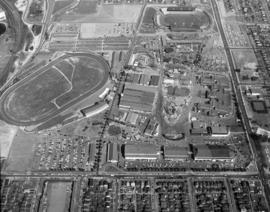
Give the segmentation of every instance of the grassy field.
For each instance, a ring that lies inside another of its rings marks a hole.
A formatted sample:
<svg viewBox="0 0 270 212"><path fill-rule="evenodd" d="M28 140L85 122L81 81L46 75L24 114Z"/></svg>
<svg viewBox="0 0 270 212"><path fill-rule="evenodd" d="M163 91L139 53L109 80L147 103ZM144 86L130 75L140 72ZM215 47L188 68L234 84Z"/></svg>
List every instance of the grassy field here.
<svg viewBox="0 0 270 212"><path fill-rule="evenodd" d="M161 25L165 26L169 26L173 29L183 29L198 30L203 26L208 26L210 23L209 17L205 14L202 12L193 12L189 13L185 12L185 13L174 14L170 14L163 16L160 17L160 21Z"/></svg>
<svg viewBox="0 0 270 212"><path fill-rule="evenodd" d="M0 122L0 153L1 157L3 157L7 158L9 153L10 148L15 135L16 135L17 129L17 127L9 125L1 121Z"/></svg>
<svg viewBox="0 0 270 212"><path fill-rule="evenodd" d="M249 63L258 63L255 55L252 49L248 50L234 49L233 48L232 53L236 67L238 68L242 68Z"/></svg>
<svg viewBox="0 0 270 212"><path fill-rule="evenodd" d="M68 196L67 189L67 188L71 189L71 182L52 182L48 184L48 206L47 211L50 212L66 212L69 205L70 200L70 196Z"/></svg>
<svg viewBox="0 0 270 212"><path fill-rule="evenodd" d="M7 110L9 114L13 116L14 119L19 120L37 120L47 115L53 111L57 109L51 102L52 100L70 89L70 85L63 75L53 68L48 69L48 70L34 78L28 83L21 86L13 92L8 98Z"/></svg>
<svg viewBox="0 0 270 212"><path fill-rule="evenodd" d="M140 13L140 8L141 10L142 5L128 5L124 4L114 5L107 5L97 6L96 7L95 2L87 1L81 1L80 4L68 13L66 14L56 15L56 21L58 22L65 21L63 22L82 23L119 23L121 22L136 23L137 20Z"/></svg>
<svg viewBox="0 0 270 212"><path fill-rule="evenodd" d="M7 170L10 171L17 171L21 172L26 171L31 169L31 163L33 156L34 150L34 146L38 143L42 141L42 137L37 135L32 134L28 134L19 129L16 134L13 141L10 151L9 157L7 163Z"/></svg>
<svg viewBox="0 0 270 212"><path fill-rule="evenodd" d="M81 0L74 11L75 12L79 14L89 14L96 13L97 11L97 3L96 1L82 0Z"/></svg>
<svg viewBox="0 0 270 212"><path fill-rule="evenodd" d="M60 70L61 70L62 73L65 74L66 78L67 77L71 82L74 71L74 68L73 67L69 62L65 61L61 61L61 62L56 64L55 67L56 67Z"/></svg>
<svg viewBox="0 0 270 212"><path fill-rule="evenodd" d="M107 81L107 77L105 77L105 74L103 69L102 68L101 64L91 58L81 57L79 61L75 64L75 69L72 81L72 85L73 87L71 91L67 93L56 99L56 103L60 106L61 106L71 101L80 95L91 90L94 92L95 91Z"/></svg>
<svg viewBox="0 0 270 212"><path fill-rule="evenodd" d="M156 10L154 8L150 7L148 7L145 12L142 22L144 24L152 24L154 19L156 15Z"/></svg>
<svg viewBox="0 0 270 212"><path fill-rule="evenodd" d="M74 0L56 0L54 6L53 10L53 14L57 13L57 12L73 3Z"/></svg>

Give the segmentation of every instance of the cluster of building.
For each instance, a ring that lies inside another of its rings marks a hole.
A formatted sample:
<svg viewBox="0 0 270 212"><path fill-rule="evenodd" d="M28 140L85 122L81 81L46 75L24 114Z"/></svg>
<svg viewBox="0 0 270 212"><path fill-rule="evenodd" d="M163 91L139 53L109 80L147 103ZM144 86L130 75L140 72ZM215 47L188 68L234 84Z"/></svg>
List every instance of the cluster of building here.
<svg viewBox="0 0 270 212"><path fill-rule="evenodd" d="M205 144L195 145L169 146L160 146L153 144L149 144L145 143L140 145L134 144L125 144L123 150L123 157L127 160L154 160L161 159L175 161L185 161L190 159L194 159L196 161L213 161L211 162L221 161L232 162L235 156L232 150L226 145L213 145Z"/></svg>
<svg viewBox="0 0 270 212"><path fill-rule="evenodd" d="M191 202L188 196L189 194L188 188L188 184L186 180L167 180L169 181L163 180L158 180L156 181L155 190L156 194L157 192L158 198L157 196L158 202L158 211L167 211L168 207L172 211L183 211L188 212L192 211L191 208Z"/></svg>
<svg viewBox="0 0 270 212"><path fill-rule="evenodd" d="M247 114L250 120L251 125L255 131L259 134L266 135L270 137L270 101L269 94L270 96L270 88L266 86L262 87L263 86L253 86L243 85L242 88L244 95L244 99L247 103L245 105L247 112Z"/></svg>
<svg viewBox="0 0 270 212"><path fill-rule="evenodd" d="M265 74L269 76L267 77L270 77L270 55L269 57L270 51L269 49L270 45L270 37L269 32L270 34L270 26L268 25L264 26L254 25L250 25L252 26L248 26L248 29L254 42L256 50L255 51L256 56L258 61L261 61L262 69L265 69Z"/></svg>
<svg viewBox="0 0 270 212"><path fill-rule="evenodd" d="M267 208L266 202L264 197L263 190L261 183L262 182L255 180L234 179L230 180L230 185L232 190L232 194L235 202L236 209L239 211L268 211Z"/></svg>
<svg viewBox="0 0 270 212"><path fill-rule="evenodd" d="M192 120L191 125L190 134L193 135L201 135L210 136L208 135L215 136L228 136L230 132L230 131L229 127L221 125L208 125L204 122L199 120Z"/></svg>
<svg viewBox="0 0 270 212"><path fill-rule="evenodd" d="M233 2L232 0L223 0L226 11L227 12L233 12L234 11L234 7Z"/></svg>
<svg viewBox="0 0 270 212"><path fill-rule="evenodd" d="M29 180L23 179L18 180L11 178L1 178L1 202L0 200L1 211L36 211L37 209L38 192L37 190L38 184L38 180L36 179L27 179Z"/></svg>
<svg viewBox="0 0 270 212"><path fill-rule="evenodd" d="M154 87L158 86L159 82L159 80L160 76L158 75L141 74L139 73L128 73L126 77L126 83L138 84L146 86L154 86Z"/></svg>
<svg viewBox="0 0 270 212"><path fill-rule="evenodd" d="M267 11L263 8L265 8L261 0L242 0L239 2L240 10L241 12L245 20L245 21L253 23L267 23L268 21Z"/></svg>
<svg viewBox="0 0 270 212"><path fill-rule="evenodd" d="M228 212L233 211L230 205L228 194L228 191L225 184L224 180L220 179L214 180L203 179L205 180L196 180L193 182L193 186L195 194L196 210L197 211L202 212L209 211L221 211Z"/></svg>
<svg viewBox="0 0 270 212"><path fill-rule="evenodd" d="M84 180L83 184L81 188L81 198L80 207L82 212L91 211L112 211L113 207L113 201L115 193L114 188L114 184L112 180L100 179L96 179L90 178L85 180Z"/></svg>
<svg viewBox="0 0 270 212"><path fill-rule="evenodd" d="M151 137L158 136L160 130L160 126L159 122L155 118L150 115L132 111L124 110L119 113L117 117L116 115L113 119L117 122L119 126L125 126L126 131L127 133L130 128L131 133L136 132L134 135L135 140L140 140L141 136L149 136Z"/></svg>
<svg viewBox="0 0 270 212"><path fill-rule="evenodd" d="M190 65L195 64L197 64L201 58L200 57L200 53L202 46L201 41L195 42L197 43L192 43L176 41L172 41L168 39L163 39L164 45L164 56L163 61L167 63L171 62L170 63L175 65L184 64Z"/></svg>
<svg viewBox="0 0 270 212"><path fill-rule="evenodd" d="M119 191L119 198L118 211L127 212L132 211L145 212L149 212L153 211L152 208L152 195L150 186L151 186L150 182L148 180L140 179L121 179L118 184Z"/></svg>

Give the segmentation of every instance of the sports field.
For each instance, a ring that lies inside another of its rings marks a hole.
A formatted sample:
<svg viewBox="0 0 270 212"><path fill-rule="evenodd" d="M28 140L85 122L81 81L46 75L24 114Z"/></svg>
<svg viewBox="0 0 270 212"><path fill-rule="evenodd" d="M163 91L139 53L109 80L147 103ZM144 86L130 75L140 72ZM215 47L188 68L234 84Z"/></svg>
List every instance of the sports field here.
<svg viewBox="0 0 270 212"><path fill-rule="evenodd" d="M196 31L202 29L200 28L205 28L209 26L211 22L210 17L205 13L201 11L195 11L197 10L190 12L180 12L176 14L169 14L162 16L160 16L160 24L164 26L170 27L172 31L192 31Z"/></svg>
<svg viewBox="0 0 270 212"><path fill-rule="evenodd" d="M50 182L48 185L48 207L47 211L50 212L63 212L68 210L70 200L70 196L68 196L68 194L67 190L71 190L71 182Z"/></svg>
<svg viewBox="0 0 270 212"><path fill-rule="evenodd" d="M67 55L57 59L7 90L4 94L0 102L1 104L1 114L6 122L18 125L24 125L24 126L36 124L43 122L87 97L99 90L108 80L109 67L105 60L100 56L89 54L78 53L78 54Z"/></svg>

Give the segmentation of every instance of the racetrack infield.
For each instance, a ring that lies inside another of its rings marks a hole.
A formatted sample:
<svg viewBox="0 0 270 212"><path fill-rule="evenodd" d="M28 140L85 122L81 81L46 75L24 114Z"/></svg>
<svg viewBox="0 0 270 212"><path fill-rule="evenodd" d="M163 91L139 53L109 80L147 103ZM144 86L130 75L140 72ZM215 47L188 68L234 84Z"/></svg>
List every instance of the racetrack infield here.
<svg viewBox="0 0 270 212"><path fill-rule="evenodd" d="M167 14L162 16L161 15L159 20L161 25L163 26L170 27L172 31L197 31L201 29L202 28L207 28L211 23L211 19L209 15L205 12L204 11L200 11L194 10L196 11L186 12L180 12L176 14Z"/></svg>
<svg viewBox="0 0 270 212"><path fill-rule="evenodd" d="M53 61L49 64L14 85L3 94L0 100L0 114L2 119L8 123L18 125L26 126L39 124L46 121L94 93L104 86L109 77L109 67L106 61L100 56L87 53L73 53L71 54L67 54Z"/></svg>

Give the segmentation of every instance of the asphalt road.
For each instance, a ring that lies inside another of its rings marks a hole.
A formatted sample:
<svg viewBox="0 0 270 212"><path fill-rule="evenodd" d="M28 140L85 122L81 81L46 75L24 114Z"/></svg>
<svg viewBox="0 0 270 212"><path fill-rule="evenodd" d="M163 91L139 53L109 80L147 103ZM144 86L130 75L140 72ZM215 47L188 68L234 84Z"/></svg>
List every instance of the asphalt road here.
<svg viewBox="0 0 270 212"><path fill-rule="evenodd" d="M9 73L15 70L13 67L14 63L17 58L16 53L21 50L22 45L24 42L22 34L23 32L23 27L24 25L21 19L21 17L17 9L14 4L8 0L0 0L0 6L5 10L8 23L8 24L15 32L15 41L13 49L13 54L10 58L9 61L4 69L0 71L0 88L5 84L8 78Z"/></svg>
<svg viewBox="0 0 270 212"><path fill-rule="evenodd" d="M75 99L70 102L59 109L52 113L48 116L44 118L40 119L36 121L20 122L19 120L15 120L10 117L6 112L5 109L6 99L9 95L12 92L16 89L23 84L27 83L31 78L44 72L50 67L59 62L59 59L63 59L70 56L89 56L89 55L93 56L106 67L105 74L109 75L109 66L107 63L101 56L89 53L69 53L57 59L45 67L40 69L39 71L35 72L8 89L4 92L0 100L0 113L2 120L6 121L8 123L15 125L27 126L32 125L36 125L49 120L50 119L56 116L65 110L77 103L81 101L87 97L92 94L92 91L87 92Z"/></svg>
<svg viewBox="0 0 270 212"><path fill-rule="evenodd" d="M258 157L255 146L254 141L250 136L252 132L248 117L246 112L242 95L239 84L237 78L236 72L234 71L235 69L231 52L224 32L217 4L215 0L211 0L212 5L214 14L218 27L221 37L223 41L226 54L230 68L231 75L232 79L232 82L237 101L242 117L243 124L245 129L247 133L247 137L249 142L253 157L258 169L258 174L263 184L264 189L268 203L270 203L270 190L267 184L266 175L265 177L264 171L260 163L257 159Z"/></svg>
<svg viewBox="0 0 270 212"><path fill-rule="evenodd" d="M164 176L168 177L169 176L175 177L179 176L188 177L223 177L250 178L252 177L257 178L257 173L234 172L120 172L99 172L99 173L88 171L63 171L65 172L58 171L60 172L54 171L33 171L28 173L22 172L14 172L3 171L5 172L1 172L1 176L10 177L14 176L23 177L66 177L87 176L118 176L123 177L146 176L151 177Z"/></svg>

